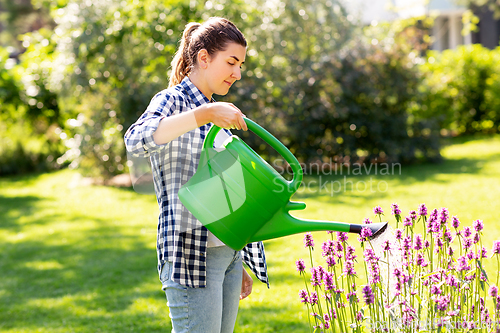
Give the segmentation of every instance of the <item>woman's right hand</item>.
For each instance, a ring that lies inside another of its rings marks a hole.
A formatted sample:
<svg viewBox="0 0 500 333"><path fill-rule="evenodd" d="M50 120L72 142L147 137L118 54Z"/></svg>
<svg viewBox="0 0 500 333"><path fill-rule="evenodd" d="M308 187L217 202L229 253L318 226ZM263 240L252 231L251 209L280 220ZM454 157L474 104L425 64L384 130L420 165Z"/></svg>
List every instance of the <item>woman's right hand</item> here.
<svg viewBox="0 0 500 333"><path fill-rule="evenodd" d="M247 126L243 118L244 115L234 104L225 102L214 102L216 103L205 104L207 107L208 117L209 121L222 128L231 129L244 130L248 130Z"/></svg>

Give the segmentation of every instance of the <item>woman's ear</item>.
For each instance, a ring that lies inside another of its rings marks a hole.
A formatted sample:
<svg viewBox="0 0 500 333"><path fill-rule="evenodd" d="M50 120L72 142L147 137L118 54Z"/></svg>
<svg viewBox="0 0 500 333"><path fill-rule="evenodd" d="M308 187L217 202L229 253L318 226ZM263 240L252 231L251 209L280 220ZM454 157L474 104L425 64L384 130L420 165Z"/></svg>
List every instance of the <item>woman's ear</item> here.
<svg viewBox="0 0 500 333"><path fill-rule="evenodd" d="M205 49L201 49L198 53L197 58L198 64L201 69L206 69L208 66L209 61L210 63L210 57L207 50Z"/></svg>

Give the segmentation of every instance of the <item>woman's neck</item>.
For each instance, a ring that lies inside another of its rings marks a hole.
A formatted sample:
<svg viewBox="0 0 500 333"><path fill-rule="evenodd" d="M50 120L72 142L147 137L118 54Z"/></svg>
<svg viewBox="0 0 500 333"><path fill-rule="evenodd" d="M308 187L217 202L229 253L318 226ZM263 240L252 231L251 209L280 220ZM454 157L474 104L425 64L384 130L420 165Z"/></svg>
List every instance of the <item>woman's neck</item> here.
<svg viewBox="0 0 500 333"><path fill-rule="evenodd" d="M205 79L204 79L199 71L194 71L188 75L189 78L194 85L210 100L212 99L212 93L209 93L209 89Z"/></svg>

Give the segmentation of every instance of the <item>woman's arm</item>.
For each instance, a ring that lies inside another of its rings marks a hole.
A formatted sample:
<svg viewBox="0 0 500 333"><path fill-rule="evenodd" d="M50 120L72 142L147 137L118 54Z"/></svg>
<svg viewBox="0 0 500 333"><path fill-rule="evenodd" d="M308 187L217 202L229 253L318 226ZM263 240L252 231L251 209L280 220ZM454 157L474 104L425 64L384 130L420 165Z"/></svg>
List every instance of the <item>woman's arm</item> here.
<svg viewBox="0 0 500 333"><path fill-rule="evenodd" d="M155 144L160 145L165 144L190 131L196 128L211 122L222 128L230 128L247 130L247 126L243 118L243 113L237 107L230 103L219 102L202 105L190 111L164 118L160 121L156 130L153 134Z"/></svg>

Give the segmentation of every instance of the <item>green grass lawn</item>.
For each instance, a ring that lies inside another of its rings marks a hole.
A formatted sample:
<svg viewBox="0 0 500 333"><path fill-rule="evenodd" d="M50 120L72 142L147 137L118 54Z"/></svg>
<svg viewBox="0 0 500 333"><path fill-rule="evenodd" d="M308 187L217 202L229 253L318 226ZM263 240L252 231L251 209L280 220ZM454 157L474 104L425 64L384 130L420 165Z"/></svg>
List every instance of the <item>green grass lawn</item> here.
<svg viewBox="0 0 500 333"><path fill-rule="evenodd" d="M156 225L158 208L154 196L137 194L133 190L81 185L77 172L65 170L58 172L0 179L0 332L170 332L168 311L156 270ZM337 175L306 176L303 183L308 186L300 189L293 199L307 202L307 209L293 214L299 217L361 223L365 217L373 218L372 207L381 205L391 223L390 204L396 201L406 215L410 209L417 209L420 203L426 203L429 209L447 207L452 215L457 215L464 225L471 225L473 220L481 219L486 223L483 241L489 251L494 240L500 239L498 212L500 208L500 136L494 137L455 141L443 150L446 161L433 165L417 165L395 169L396 174L387 174L386 170L374 170L368 175L345 174ZM235 332L308 332L306 312L298 300L297 291L303 287L303 281L295 271L295 260L309 256L302 244L302 234L265 242L271 283L271 289L256 281L252 295L242 302ZM496 263L485 265L492 277L497 277ZM319 232L314 234L318 248L326 233ZM353 245L358 241L351 237Z"/></svg>

